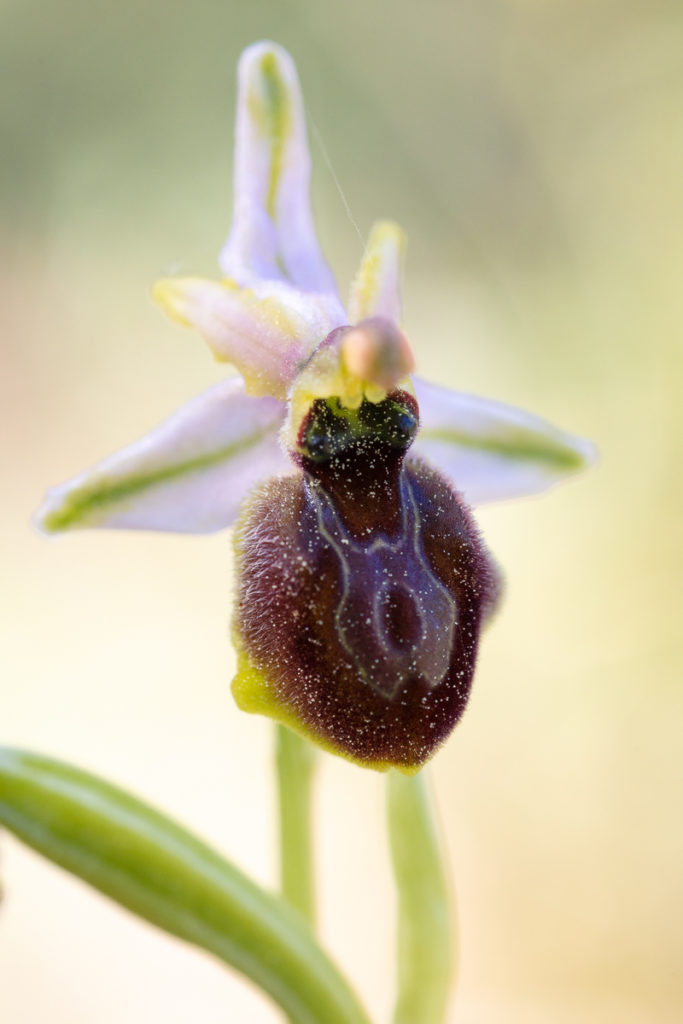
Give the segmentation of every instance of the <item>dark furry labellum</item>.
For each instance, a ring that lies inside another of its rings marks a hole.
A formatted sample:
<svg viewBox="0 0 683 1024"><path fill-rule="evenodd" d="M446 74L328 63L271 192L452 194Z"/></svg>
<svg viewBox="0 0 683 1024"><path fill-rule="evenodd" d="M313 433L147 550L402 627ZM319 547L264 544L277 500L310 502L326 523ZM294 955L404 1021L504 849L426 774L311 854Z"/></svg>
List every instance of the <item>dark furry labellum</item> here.
<svg viewBox="0 0 683 1024"><path fill-rule="evenodd" d="M469 694L481 622L494 601L497 575L466 507L445 479L424 463L405 458L419 425L415 399L397 390L380 403L365 401L354 411L331 399L315 401L299 432L297 460L302 472L265 483L251 499L235 536L240 586L234 633L240 661L233 690L241 707L268 714L299 730L321 745L366 766L416 770L430 757L461 717Z"/></svg>

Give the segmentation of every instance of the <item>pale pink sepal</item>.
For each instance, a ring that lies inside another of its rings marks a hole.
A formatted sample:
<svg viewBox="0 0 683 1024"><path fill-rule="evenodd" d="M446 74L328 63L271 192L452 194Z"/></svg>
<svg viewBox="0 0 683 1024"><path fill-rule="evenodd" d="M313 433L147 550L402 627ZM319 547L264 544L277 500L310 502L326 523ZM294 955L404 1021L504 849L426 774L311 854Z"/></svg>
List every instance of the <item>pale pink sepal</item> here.
<svg viewBox="0 0 683 1024"><path fill-rule="evenodd" d="M220 256L220 266L228 277L263 294L269 294L269 282L285 282L300 290L325 296L331 319L341 323L344 319L333 276L322 254L315 232L309 196L311 166L302 96L294 62L285 50L272 42L259 42L245 50L239 62L235 146L234 197L233 225Z"/></svg>
<svg viewBox="0 0 683 1024"><path fill-rule="evenodd" d="M171 318L186 326L194 326L204 336L217 360L234 364L243 376L247 391L253 395L270 395L284 400L296 372L320 338L320 330L328 334L327 322L314 300L301 313L275 298L258 298L252 290L239 288L227 282L219 282L198 278L172 278L156 282L152 295Z"/></svg>
<svg viewBox="0 0 683 1024"><path fill-rule="evenodd" d="M591 442L560 430L539 417L499 402L453 391L414 377L414 383L420 410L420 431L411 452L425 457L449 478L470 504L474 505L541 492L594 461L597 452Z"/></svg>
<svg viewBox="0 0 683 1024"><path fill-rule="evenodd" d="M234 377L220 383L193 399L149 434L66 483L51 489L36 517L37 526L49 533L81 528L142 529L188 533L208 533L228 527L234 522L245 496L254 484L275 474L291 471L292 466L280 448L276 437L284 415L284 404L272 398L255 398L245 394L242 382Z"/></svg>

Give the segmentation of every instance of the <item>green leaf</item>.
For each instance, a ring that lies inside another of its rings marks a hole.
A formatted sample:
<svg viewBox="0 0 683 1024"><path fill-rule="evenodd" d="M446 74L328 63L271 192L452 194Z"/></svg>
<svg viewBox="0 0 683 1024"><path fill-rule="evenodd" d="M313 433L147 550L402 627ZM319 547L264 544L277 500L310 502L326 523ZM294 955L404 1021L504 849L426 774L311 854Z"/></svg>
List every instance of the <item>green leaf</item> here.
<svg viewBox="0 0 683 1024"><path fill-rule="evenodd" d="M425 786L424 770L411 778L391 770L387 780L388 829L394 873L398 894L398 991L394 1013L394 1024L443 1024L453 975L454 955L449 888L439 840Z"/></svg>
<svg viewBox="0 0 683 1024"><path fill-rule="evenodd" d="M262 890L212 849L178 825L134 797L104 781L71 766L34 754L0 747L0 822L27 844L149 922L213 954L251 979L274 999L296 1024L368 1024L368 1019L344 978L317 944L305 923L281 899Z"/></svg>

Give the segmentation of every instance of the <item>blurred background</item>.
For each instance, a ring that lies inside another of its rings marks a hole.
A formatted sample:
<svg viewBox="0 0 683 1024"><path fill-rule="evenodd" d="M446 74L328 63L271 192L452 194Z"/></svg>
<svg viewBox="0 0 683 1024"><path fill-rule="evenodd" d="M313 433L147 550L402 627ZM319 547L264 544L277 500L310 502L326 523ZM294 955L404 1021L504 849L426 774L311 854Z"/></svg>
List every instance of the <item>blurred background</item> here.
<svg viewBox="0 0 683 1024"><path fill-rule="evenodd" d="M668 1024L682 1019L681 635L683 368L683 7L675 0L555 0L396 1L193 3L4 0L0 8L1 262L1 742L62 756L133 789L190 825L267 885L275 878L270 726L235 709L228 690L234 661L228 639L232 571L229 539L83 532L48 541L29 522L45 490L141 434L222 374L199 337L166 323L148 296L155 278L171 273L217 275L216 254L230 223L234 67L242 47L263 36L284 43L298 63L312 125L315 207L321 240L345 291L362 250L328 165L332 166L363 236L376 217L393 217L407 229L406 325L426 377L523 406L599 444L601 465L544 497L484 508L478 520L507 577L506 605L485 639L470 709L432 768L458 899L462 950L452 1024ZM3 835L0 839L0 1018L13 1024L277 1021L278 1014L235 974L135 920ZM318 789L322 932L379 1021L389 1017L393 980L393 890L383 834L383 778L325 757Z"/></svg>

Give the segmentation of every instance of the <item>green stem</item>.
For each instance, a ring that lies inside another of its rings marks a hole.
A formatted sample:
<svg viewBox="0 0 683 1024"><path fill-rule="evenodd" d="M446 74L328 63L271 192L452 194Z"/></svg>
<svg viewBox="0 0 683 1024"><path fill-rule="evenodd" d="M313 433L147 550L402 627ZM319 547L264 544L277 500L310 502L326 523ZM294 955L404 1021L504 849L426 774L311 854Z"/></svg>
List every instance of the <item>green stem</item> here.
<svg viewBox="0 0 683 1024"><path fill-rule="evenodd" d="M423 772L410 778L395 771L389 773L387 788L388 810L388 829L394 873L398 894L398 990L393 1019L395 1024L443 1024L454 970L455 947L454 922L451 917L448 880Z"/></svg>
<svg viewBox="0 0 683 1024"><path fill-rule="evenodd" d="M296 908L313 927L315 923L315 896L312 821L312 786L316 752L310 743L283 725L277 725L276 760L279 802L280 848L280 874L281 892L290 905Z"/></svg>
<svg viewBox="0 0 683 1024"><path fill-rule="evenodd" d="M0 823L30 846L151 923L219 957L267 992L296 1024L369 1024L368 1018L345 979L315 941L308 926L283 900L263 890L217 853L166 816L109 783L69 765L35 754L0 748Z"/></svg>

